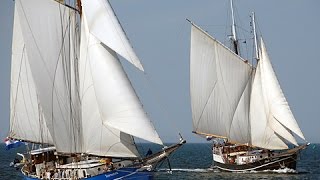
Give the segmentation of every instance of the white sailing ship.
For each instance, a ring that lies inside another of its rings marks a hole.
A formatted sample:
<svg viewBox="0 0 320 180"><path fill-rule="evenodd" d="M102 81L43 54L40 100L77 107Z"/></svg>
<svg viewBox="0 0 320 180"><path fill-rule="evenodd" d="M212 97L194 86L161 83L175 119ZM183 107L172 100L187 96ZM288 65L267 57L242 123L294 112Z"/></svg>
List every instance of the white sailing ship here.
<svg viewBox="0 0 320 180"><path fill-rule="evenodd" d="M80 0L68 4L62 0L15 0L14 22L12 51L10 111L10 127L9 138L26 142L33 145L24 156L25 162L21 170L26 179L43 179L47 178L64 179L113 179L118 178L147 179L152 178L151 174L144 171L154 169L157 164L165 159L185 142L182 138L178 144L163 148L163 150L144 159L139 154L133 137L137 137L153 143L164 145L146 113L119 60L118 54L143 72L143 66L130 44L112 8L107 0Z"/></svg>
<svg viewBox="0 0 320 180"><path fill-rule="evenodd" d="M257 62L255 66L251 65L248 61L239 55L239 45L236 33L236 28L234 20L232 0L231 0L232 26L231 47L229 48L217 40L191 21L190 79L190 87L193 127L194 133L200 135L209 139L213 138L213 145L212 149L214 165L222 171L237 172L270 170L282 168L287 168L296 169L297 156L300 150L305 148L308 144L299 146L296 140L295 135L305 140L304 136L299 127L291 111L288 103L282 91L272 66L264 43L262 38L258 39L255 28L254 12L252 15L252 25L254 37L256 57ZM297 147L289 149L288 144L292 144Z"/></svg>

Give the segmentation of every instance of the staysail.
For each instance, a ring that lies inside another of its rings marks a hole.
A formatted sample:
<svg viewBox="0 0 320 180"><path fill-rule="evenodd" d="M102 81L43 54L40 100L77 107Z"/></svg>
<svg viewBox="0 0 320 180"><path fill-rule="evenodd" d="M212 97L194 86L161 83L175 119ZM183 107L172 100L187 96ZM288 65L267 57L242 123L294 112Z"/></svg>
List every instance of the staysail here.
<svg viewBox="0 0 320 180"><path fill-rule="evenodd" d="M156 143L163 144L151 122L144 111L142 106L127 76L124 71L115 51L111 49L96 38L92 34L88 32L88 38L87 59L90 65L95 93L101 116L104 125L115 128L125 133ZM86 9L84 7L84 14L87 15ZM90 32L90 27L88 24L88 28Z"/></svg>
<svg viewBox="0 0 320 180"><path fill-rule="evenodd" d="M48 129L39 103L35 86L31 71L27 54L26 45L23 39L22 30L20 24L20 19L18 13L17 4L15 5L12 49L11 71L10 106L10 131L9 135L10 137L26 141L40 143L53 144L51 136Z"/></svg>
<svg viewBox="0 0 320 180"><path fill-rule="evenodd" d="M251 106L250 115L252 130L252 144L261 147L272 149L286 149L287 145L283 141L282 139L285 139L293 144L297 145L297 143L292 133L292 132L296 134L303 139L305 139L293 115L281 89L269 59L263 40L261 38L260 55L260 59L257 65L255 76L253 84L252 91Z"/></svg>
<svg viewBox="0 0 320 180"><path fill-rule="evenodd" d="M203 134L209 134L214 136L227 138L231 142L247 144L269 149L284 149L288 148L284 141L285 140L297 145L297 143L292 132L305 139L294 117L284 96L271 65L269 58L262 40L261 41L260 59L256 68L254 68L240 57L198 27L192 23L191 32L190 73L190 89L194 131Z"/></svg>
<svg viewBox="0 0 320 180"><path fill-rule="evenodd" d="M129 42L129 41L118 20L112 8L107 0L82 0L83 9L86 13L88 24L89 29L90 33L96 37L100 41L130 62L143 72L143 67L140 61Z"/></svg>
<svg viewBox="0 0 320 180"><path fill-rule="evenodd" d="M106 125L103 122L97 100L98 97L96 96L94 82L92 76L92 72L90 63L91 59L88 58L89 44L90 36L87 25L86 20L86 16L84 12L82 16L81 31L81 43L79 68L80 80L80 94L82 105L82 114L83 136L83 151L87 154L91 154L100 156L123 157L135 157L139 156L138 152L134 143L133 138L129 135Z"/></svg>

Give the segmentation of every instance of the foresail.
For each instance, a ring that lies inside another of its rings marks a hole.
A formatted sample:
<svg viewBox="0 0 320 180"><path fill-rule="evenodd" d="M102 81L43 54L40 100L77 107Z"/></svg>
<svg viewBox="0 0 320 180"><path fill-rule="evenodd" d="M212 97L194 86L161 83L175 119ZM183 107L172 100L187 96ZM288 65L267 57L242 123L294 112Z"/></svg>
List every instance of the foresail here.
<svg viewBox="0 0 320 180"><path fill-rule="evenodd" d="M129 42L129 41L118 20L112 8L107 0L82 0L82 4L83 10L86 14L90 33L96 37L100 41L114 51L119 54L134 65L143 72L143 67L140 61Z"/></svg>
<svg viewBox="0 0 320 180"><path fill-rule="evenodd" d="M92 73L90 63L90 59L86 57L88 57L88 43L90 34L87 29L87 24L85 18L85 12L82 16L81 33L81 44L79 65L80 83L80 95L82 104L82 114L83 136L83 153L101 156L122 157L135 157L139 156L137 149L131 136L116 129L109 127L103 123L103 119L101 117L96 95L95 93L94 84L92 77Z"/></svg>
<svg viewBox="0 0 320 180"><path fill-rule="evenodd" d="M278 81L274 72L264 44L261 38L261 48L260 59L258 65L259 70L260 68L260 73L254 81L260 81L261 85L261 94L259 95L263 97L263 105L265 110L267 123L270 128L279 136L284 139L296 145L297 143L292 133L292 132L304 139L304 137L293 115L281 89ZM253 117L252 121L259 121L260 125L260 119L254 119ZM251 113L255 113L253 109ZM251 98L254 99L254 97Z"/></svg>
<svg viewBox="0 0 320 180"><path fill-rule="evenodd" d="M247 103L249 100L249 96L252 70L251 66L238 56L198 27L192 24L191 33L190 71L190 82L191 100L193 124L194 131L226 137L230 140L241 143L250 143L251 137L250 139L249 113L249 108L247 108Z"/></svg>
<svg viewBox="0 0 320 180"><path fill-rule="evenodd" d="M37 93L35 87L34 81L32 76L26 49L25 42L24 42L21 28L20 23L20 19L18 14L17 5L15 7L13 32L12 49L11 72L10 104L10 131L9 136L13 138L31 142L40 143L53 144L53 142L45 121L40 105L37 100Z"/></svg>
<svg viewBox="0 0 320 180"><path fill-rule="evenodd" d="M103 124L107 127L112 127L126 133L155 143L162 144L162 142L153 125L147 116L127 76L124 71L118 58L114 51L102 43L89 32L88 37L87 59L90 65L93 85L100 114ZM86 12L84 12L85 16Z"/></svg>
<svg viewBox="0 0 320 180"><path fill-rule="evenodd" d="M26 46L27 54L39 101L43 111L47 126L53 139L55 145L58 152L71 153L81 152L82 138L80 110L79 100L75 99L78 95L76 94L76 74L77 70L72 67L74 62L77 50L75 33L76 12L73 10L52 0L15 0L19 14L23 36Z"/></svg>
<svg viewBox="0 0 320 180"><path fill-rule="evenodd" d="M268 119L268 115L264 101L263 92L262 82L261 71L260 63L258 63L255 73L254 79L253 82L250 103L250 117L252 145L263 148L270 149L287 149L288 147L283 141L273 130L269 125Z"/></svg>

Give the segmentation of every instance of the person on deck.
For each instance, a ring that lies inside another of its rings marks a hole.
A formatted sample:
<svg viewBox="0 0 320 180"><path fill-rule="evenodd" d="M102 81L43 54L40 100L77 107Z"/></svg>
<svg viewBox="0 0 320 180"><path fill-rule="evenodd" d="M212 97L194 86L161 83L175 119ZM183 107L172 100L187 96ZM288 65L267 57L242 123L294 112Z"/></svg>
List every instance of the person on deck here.
<svg viewBox="0 0 320 180"><path fill-rule="evenodd" d="M149 148L146 155L147 156L153 155L151 154L153 153L151 149Z"/></svg>

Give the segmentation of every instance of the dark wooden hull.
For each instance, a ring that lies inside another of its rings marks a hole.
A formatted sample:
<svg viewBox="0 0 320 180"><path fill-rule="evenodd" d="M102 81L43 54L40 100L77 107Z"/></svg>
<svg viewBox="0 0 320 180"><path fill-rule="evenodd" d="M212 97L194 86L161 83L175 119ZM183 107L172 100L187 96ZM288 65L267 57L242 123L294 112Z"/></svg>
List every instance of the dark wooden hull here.
<svg viewBox="0 0 320 180"><path fill-rule="evenodd" d="M233 172L238 172L257 171L272 170L276 170L285 168L296 169L297 152L293 154L289 154L281 156L269 158L267 159L263 159L259 161L242 165L230 164L225 164L217 162L214 162L216 167L220 170L224 171Z"/></svg>
<svg viewBox="0 0 320 180"><path fill-rule="evenodd" d="M259 161L242 165L232 164L221 163L214 161L215 165L218 169L222 171L233 172L241 172L256 171L273 170L277 170L287 168L295 170L296 169L296 165L297 157L301 150L305 149L309 144L310 143L303 145L302 145L286 151L275 156L259 160Z"/></svg>

